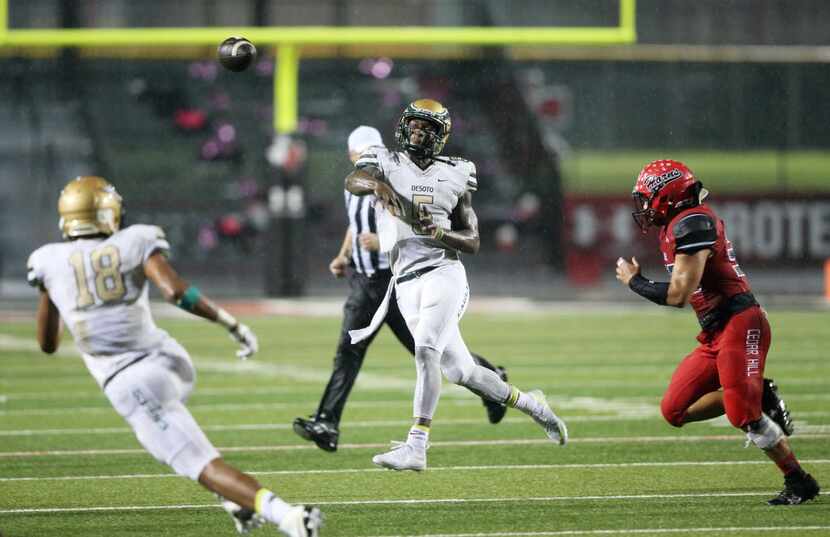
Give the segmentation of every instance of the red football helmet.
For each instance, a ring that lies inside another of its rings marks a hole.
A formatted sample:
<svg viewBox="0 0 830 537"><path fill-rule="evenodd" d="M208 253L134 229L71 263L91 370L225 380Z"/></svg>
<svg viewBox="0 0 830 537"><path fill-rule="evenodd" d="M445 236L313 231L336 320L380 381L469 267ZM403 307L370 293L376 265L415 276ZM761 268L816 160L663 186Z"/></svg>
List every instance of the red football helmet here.
<svg viewBox="0 0 830 537"><path fill-rule="evenodd" d="M702 185L694 176L693 172L681 162L672 160L656 160L646 165L639 173L632 193L636 209L632 214L635 220L644 233L650 225L665 225L668 221L671 214L681 209L699 204Z"/></svg>

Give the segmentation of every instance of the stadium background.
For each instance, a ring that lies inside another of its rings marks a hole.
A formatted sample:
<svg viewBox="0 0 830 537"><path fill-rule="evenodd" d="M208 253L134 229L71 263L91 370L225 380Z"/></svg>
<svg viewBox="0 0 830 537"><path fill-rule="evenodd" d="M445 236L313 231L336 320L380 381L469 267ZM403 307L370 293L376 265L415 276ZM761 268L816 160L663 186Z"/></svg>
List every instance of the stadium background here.
<svg viewBox="0 0 830 537"><path fill-rule="evenodd" d="M340 241L345 220L341 184L349 168L344 149L346 134L359 123L377 126L389 145L402 106L418 96L434 97L449 106L455 126L445 154L460 154L477 162L483 185L475 200L483 235L482 253L467 260L475 294L564 299L633 299L614 284L610 260L631 252L645 258L648 272L661 271L650 237L641 237L630 219L628 193L639 167L657 157L683 158L713 192L713 202L722 206L739 255L761 295L813 303L823 294L822 267L830 252L829 110L821 100L830 76L826 31L830 12L821 1L701 2L642 0L636 4L636 44L602 46L314 45L299 47L298 123L290 141L277 143L273 127L274 48L260 44L260 63L242 74L223 71L214 60L214 46L60 48L39 46L0 47L0 150L3 154L0 199L0 296L8 300L30 296L23 283L25 256L39 244L58 238L54 206L59 187L74 175L96 173L111 179L125 196L128 221L160 223L171 236L176 265L206 287L223 296L336 296L344 291L325 269ZM408 1L222 2L198 0L166 2L9 0L8 29L252 26L395 26L401 21L424 27L613 27L620 22L617 1Z"/></svg>
<svg viewBox="0 0 830 537"><path fill-rule="evenodd" d="M764 503L782 486L780 472L722 417L675 430L660 416L660 399L677 361L693 347L698 325L691 311L656 307L616 284L612 266L618 254L642 258L647 276L662 277L653 236L641 236L630 218L632 181L644 163L665 155L685 160L706 184L773 326L774 343L765 374L778 382L796 421L792 444L804 466L826 487L830 481L828 319L821 269L830 254L830 111L824 98L830 77L830 11L825 0L638 0L635 33L615 32L632 0L225 0L0 0L0 533L5 537L187 536L236 535L215 497L148 456L84 369L67 333L57 354L45 356L34 341L35 292L25 284L25 256L42 243L59 239L55 206L60 186L79 173L99 173L113 181L126 198L127 221L163 224L172 242L175 267L254 329L262 348L253 360L238 362L227 333L168 305L153 302L156 321L189 350L198 371L198 385L187 406L226 459L293 502L317 503L328 516L324 536L515 537L530 535L830 535L828 496L782 512ZM571 440L564 450L545 441L534 424L513 410L494 428L474 395L446 384L432 432L428 471L416 475L378 470L368 462L410 423L413 371L408 355L386 329L374 341L344 415L337 455L326 454L291 433L291 421L314 410L329 374L346 286L326 271L345 228L341 181L349 169L344 147L347 133L361 122L379 127L388 144L403 104L421 95L441 99L453 113L454 129L447 152L476 160L481 188L473 200L482 223L482 252L465 258L473 295L462 329L469 346L506 368L516 386L541 389L569 425ZM161 29L165 41L220 27L324 26L323 34L358 27L401 29L404 24L428 30L468 29L495 36L502 28L583 36L579 45L490 46L384 43L299 45L298 121L274 133L275 118L292 119L290 106L274 107L276 50L245 31L260 46L260 64L244 73L224 72L214 58L223 30L196 45L57 47L46 44L41 29L109 28L113 40L139 28ZM607 36L607 45L586 42L584 36Z"/></svg>

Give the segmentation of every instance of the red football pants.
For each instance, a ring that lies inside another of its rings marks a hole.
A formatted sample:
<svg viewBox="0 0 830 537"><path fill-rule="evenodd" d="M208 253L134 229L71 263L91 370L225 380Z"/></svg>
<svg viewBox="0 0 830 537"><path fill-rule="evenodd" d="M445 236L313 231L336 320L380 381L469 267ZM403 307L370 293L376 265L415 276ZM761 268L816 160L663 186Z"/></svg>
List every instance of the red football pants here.
<svg viewBox="0 0 830 537"><path fill-rule="evenodd" d="M664 417L670 424L680 428L684 423L688 408L703 395L723 387L725 412L731 424L739 429L760 418L763 389L763 375L767 353L771 342L771 331L765 313L758 305L734 315L721 331L713 333L701 332L697 339L701 343L683 359L676 369L661 402L661 410Z"/></svg>

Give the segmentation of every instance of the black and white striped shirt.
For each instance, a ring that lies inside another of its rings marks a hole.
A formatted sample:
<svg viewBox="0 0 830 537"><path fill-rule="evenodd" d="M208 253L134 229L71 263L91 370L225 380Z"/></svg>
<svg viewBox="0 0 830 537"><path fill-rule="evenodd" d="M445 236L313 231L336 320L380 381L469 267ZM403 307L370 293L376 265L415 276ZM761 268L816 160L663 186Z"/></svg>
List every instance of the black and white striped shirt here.
<svg viewBox="0 0 830 537"><path fill-rule="evenodd" d="M376 198L372 195L357 196L345 191L345 203L349 221L349 227L351 232L352 262L358 272L367 276L372 276L377 270L389 270L390 266L387 254L376 251L368 251L361 246L358 238L361 233L377 233L376 218L374 204Z"/></svg>

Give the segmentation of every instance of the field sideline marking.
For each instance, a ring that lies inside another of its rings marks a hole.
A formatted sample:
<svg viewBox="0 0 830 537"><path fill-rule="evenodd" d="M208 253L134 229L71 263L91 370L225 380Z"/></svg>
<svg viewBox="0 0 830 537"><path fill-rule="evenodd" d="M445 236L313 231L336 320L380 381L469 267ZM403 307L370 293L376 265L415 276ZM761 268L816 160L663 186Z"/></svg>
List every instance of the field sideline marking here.
<svg viewBox="0 0 830 537"><path fill-rule="evenodd" d="M401 505L436 504L490 503L521 502L593 501L672 499L693 498L730 497L745 497L776 494L768 491L749 492L656 494L632 495L567 496L531 497L477 498L398 499L391 500L300 501L296 503L311 504L322 506ZM114 511L142 511L153 510L221 508L220 504L183 504L181 505L139 506L104 506L53 508L29 508L0 510L0 514L25 514ZM822 493L826 497L829 493Z"/></svg>
<svg viewBox="0 0 830 537"><path fill-rule="evenodd" d="M739 443L743 441L739 434L729 435L666 436L604 437L587 437L570 439L568 443L579 443L592 444L597 443L614 444L680 442L687 443L713 441L729 441ZM0 458L20 457L99 455L122 455L147 454L143 448L124 448L122 449L60 450L0 452ZM437 441L430 444L435 447L457 447L511 445L550 445L552 441L545 439L504 439L495 440ZM240 446L216 447L220 452L252 452L314 450L319 449L311 444L287 445ZM337 449L381 449L390 447L388 443L365 443L361 444L340 444ZM799 441L814 440L824 440L830 438L830 434L811 434L798 436Z"/></svg>
<svg viewBox="0 0 830 537"><path fill-rule="evenodd" d="M574 463L552 464L500 465L453 466L437 467L430 467L429 472L444 471L478 471L501 470L548 470L573 469L630 468L669 467L696 466L716 466L769 465L769 460L740 460L738 461L682 461L615 463ZM178 475L171 472L162 474L137 474L115 475L80 476L28 477L8 477L0 478L0 482L41 481L102 480L148 479L167 478L182 478ZM384 468L356 468L352 469L246 471L251 475L319 475L387 472ZM830 459L803 459L799 462L807 464L830 464Z"/></svg>

